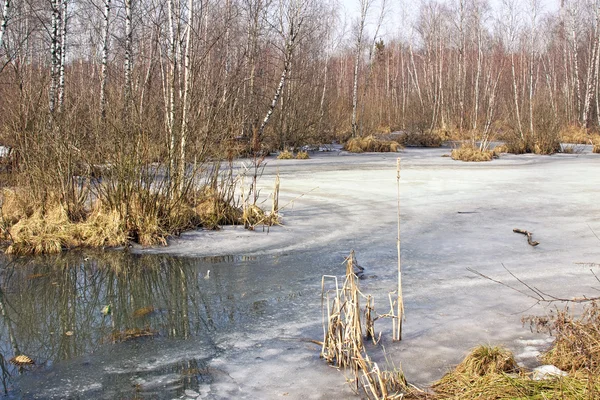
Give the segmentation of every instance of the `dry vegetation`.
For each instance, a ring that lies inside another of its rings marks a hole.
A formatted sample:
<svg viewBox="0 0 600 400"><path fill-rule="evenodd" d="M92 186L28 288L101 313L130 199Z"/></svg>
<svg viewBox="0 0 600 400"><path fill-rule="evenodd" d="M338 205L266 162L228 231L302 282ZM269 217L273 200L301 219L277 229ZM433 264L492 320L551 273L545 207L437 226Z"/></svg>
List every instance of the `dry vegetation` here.
<svg viewBox="0 0 600 400"><path fill-rule="evenodd" d="M464 144L460 147L452 150L451 155L452 159L461 161L472 162L478 162L491 161L494 157L494 152L490 150L484 150L470 143Z"/></svg>
<svg viewBox="0 0 600 400"><path fill-rule="evenodd" d="M433 132L424 132L420 133L414 132L406 132L401 135L399 140L402 145L406 147L440 147L446 138L442 131L437 131Z"/></svg>
<svg viewBox="0 0 600 400"><path fill-rule="evenodd" d="M475 349L454 369L433 385L435 392L434 399L473 399L477 398L494 399L594 399L600 396L600 315L597 303L591 303L580 318L575 318L566 310L557 312L555 316L548 318L531 317L527 319L536 329L552 333L555 337L555 341L551 348L543 355L542 362L553 365L566 372L567 376L549 376L544 379L535 379L531 372L517 366L513 356L508 350L499 347L481 346Z"/></svg>
<svg viewBox="0 0 600 400"><path fill-rule="evenodd" d="M402 145L395 141L381 139L373 135L368 135L370 136L362 137L352 138L347 141L344 147L344 150L354 153L373 152L396 152L402 149Z"/></svg>
<svg viewBox="0 0 600 400"><path fill-rule="evenodd" d="M322 344L321 355L328 363L344 371L347 375L348 381L356 392L364 394L368 399L389 399L412 398L420 397L424 393L407 383L401 370L395 367L391 370L382 369L368 356L365 340L372 340L374 346L377 342L374 329L374 321L383 316L375 316L374 304L371 296L362 294L359 289L358 278L354 271L356 262L353 251L346 261L346 273L343 285L339 288L337 277L329 276L324 276L322 282L322 296L324 340ZM333 289L325 291L325 278L332 279L335 283ZM361 300L366 301L363 309L360 304ZM364 321L360 318L364 314Z"/></svg>

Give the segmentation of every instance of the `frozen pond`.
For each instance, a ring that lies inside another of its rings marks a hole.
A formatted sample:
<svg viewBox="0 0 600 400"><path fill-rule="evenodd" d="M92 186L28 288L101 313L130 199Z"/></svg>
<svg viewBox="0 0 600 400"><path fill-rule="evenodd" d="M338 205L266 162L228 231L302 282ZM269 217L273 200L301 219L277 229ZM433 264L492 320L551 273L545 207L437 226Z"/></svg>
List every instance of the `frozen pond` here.
<svg viewBox="0 0 600 400"><path fill-rule="evenodd" d="M165 248L135 249L134 255L111 252L31 259L7 264L2 270L0 352L8 360L17 350L34 358L38 364L22 374L4 362L10 398L187 398L199 395L206 398L340 398L352 396L342 374L318 359L319 348L310 339L321 340L320 279L322 274L343 274L343 257L354 249L367 275L361 291L375 295L378 312L387 312L387 293L396 287L396 156L402 157L402 257L406 318L403 342L391 343L389 320L376 323L376 331L382 331L389 360L401 365L411 383L429 385L478 343L505 344L527 365L535 364L535 354L547 345L546 336L532 333L520 323L521 316L549 312L554 306L535 305L532 299L468 272L467 267L511 284L517 284L501 264L532 286L559 297L596 296L598 283L586 266L577 263L600 262L600 216L600 157L590 153L548 156L505 156L490 163L461 163L442 156L448 149L409 149L402 153L350 155L336 152L316 155L310 160L269 160L261 182L267 195L277 169L281 176L281 205L288 204L283 210L284 226L272 228L269 233L232 228L216 232L189 232ZM111 332L137 328L157 331L157 336L112 344ZM532 248L513 228L530 230L540 245ZM104 317L100 310L111 303L113 314ZM144 307L153 307L150 313L142 316Z"/></svg>

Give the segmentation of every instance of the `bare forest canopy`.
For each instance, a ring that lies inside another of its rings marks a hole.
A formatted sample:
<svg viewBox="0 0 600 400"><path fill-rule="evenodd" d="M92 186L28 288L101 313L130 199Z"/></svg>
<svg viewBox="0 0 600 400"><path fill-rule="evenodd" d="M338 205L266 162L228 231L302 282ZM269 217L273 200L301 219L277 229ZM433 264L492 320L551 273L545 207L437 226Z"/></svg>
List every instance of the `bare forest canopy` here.
<svg viewBox="0 0 600 400"><path fill-rule="evenodd" d="M350 132L363 135L390 130L425 131L435 129L484 132L511 131L522 137L553 124L597 127L600 121L599 80L600 1L594 0L562 0L559 10L544 13L539 0L504 0L493 9L486 0L414 1L415 20L401 30L412 34L383 39L379 33L383 17L404 24L400 16L386 15L386 0L355 0L359 14L349 19L342 15L340 4L329 0L4 0L0 37L0 123L3 144L25 152L28 136L36 137L54 123L63 135L69 130L68 144L74 149L104 159L114 138L129 142L139 133L158 147L152 149L154 158L170 153L171 158L205 157L218 144L229 143L229 153L243 140L272 149L347 138Z"/></svg>

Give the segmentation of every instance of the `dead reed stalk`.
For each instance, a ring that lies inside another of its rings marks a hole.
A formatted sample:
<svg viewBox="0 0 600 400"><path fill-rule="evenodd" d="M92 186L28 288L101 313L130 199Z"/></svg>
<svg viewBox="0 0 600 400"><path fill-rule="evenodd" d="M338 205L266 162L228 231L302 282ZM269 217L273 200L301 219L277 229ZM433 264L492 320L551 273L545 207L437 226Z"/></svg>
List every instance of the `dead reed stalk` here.
<svg viewBox="0 0 600 400"><path fill-rule="evenodd" d="M405 394L414 390L409 388L401 370L395 368L391 371L381 370L376 362L372 361L365 349L364 338L375 340L374 321L380 317L374 317L374 305L372 296L365 296L359 289L358 278L354 271L356 261L354 251L346 259L346 272L343 285L339 287L337 277L326 275L322 277L322 305L324 338L321 351L321 357L334 366L350 373L348 381L352 383L356 392L362 391L368 399L390 399L403 398ZM328 278L334 282L334 289L326 290L325 283ZM364 309L360 306L361 297L367 301ZM364 314L364 325L361 319L361 314Z"/></svg>
<svg viewBox="0 0 600 400"><path fill-rule="evenodd" d="M400 182L401 162L401 158L397 158L397 163L397 248L398 270L397 272L398 276L397 299L397 317L392 319L393 323L393 339L399 341L402 339L402 323L404 316L404 308L402 292L401 258L401 216L400 193Z"/></svg>

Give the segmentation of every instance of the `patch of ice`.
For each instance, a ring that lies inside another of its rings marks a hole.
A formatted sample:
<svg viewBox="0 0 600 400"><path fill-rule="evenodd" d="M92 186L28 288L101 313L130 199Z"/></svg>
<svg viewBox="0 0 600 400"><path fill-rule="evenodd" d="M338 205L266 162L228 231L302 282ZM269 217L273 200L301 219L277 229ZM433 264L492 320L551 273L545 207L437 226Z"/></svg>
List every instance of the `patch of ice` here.
<svg viewBox="0 0 600 400"><path fill-rule="evenodd" d="M201 395L197 392L189 389L186 389L184 392L186 393L184 394L190 398L196 399Z"/></svg>
<svg viewBox="0 0 600 400"><path fill-rule="evenodd" d="M532 379L536 380L540 380L549 379L556 377L567 376L568 374L560 369L553 365L542 365L542 366L535 368L533 371Z"/></svg>

